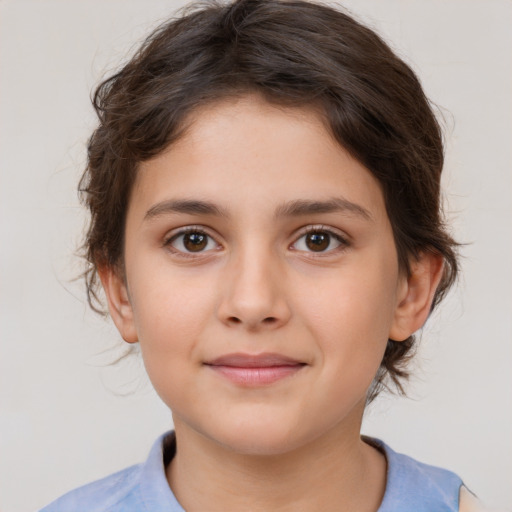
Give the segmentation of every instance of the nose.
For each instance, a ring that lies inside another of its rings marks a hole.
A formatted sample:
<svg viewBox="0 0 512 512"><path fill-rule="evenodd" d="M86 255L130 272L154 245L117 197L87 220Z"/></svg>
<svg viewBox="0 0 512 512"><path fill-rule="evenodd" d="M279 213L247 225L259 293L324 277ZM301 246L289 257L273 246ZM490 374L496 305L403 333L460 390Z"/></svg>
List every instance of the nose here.
<svg viewBox="0 0 512 512"><path fill-rule="evenodd" d="M269 330L276 329L284 325L290 320L291 312L286 294L286 281L281 263L277 257L269 250L260 249L248 248L240 254L232 256L231 261L225 269L221 286L222 294L218 309L218 317L225 324L232 327L238 326L250 331Z"/></svg>

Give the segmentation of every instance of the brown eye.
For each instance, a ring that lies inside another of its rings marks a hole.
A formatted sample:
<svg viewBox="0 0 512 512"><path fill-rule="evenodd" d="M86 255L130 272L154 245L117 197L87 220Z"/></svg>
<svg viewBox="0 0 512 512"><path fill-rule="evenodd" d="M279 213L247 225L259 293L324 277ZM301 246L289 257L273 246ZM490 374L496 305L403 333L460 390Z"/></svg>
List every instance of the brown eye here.
<svg viewBox="0 0 512 512"><path fill-rule="evenodd" d="M310 229L309 231L298 238L291 247L295 250L312 253L329 253L338 249L342 249L350 244L341 236L335 232L323 229Z"/></svg>
<svg viewBox="0 0 512 512"><path fill-rule="evenodd" d="M201 231L190 230L176 234L165 244L171 247L179 253L198 253L210 251L218 247L218 246L213 238L207 234Z"/></svg>
<svg viewBox="0 0 512 512"><path fill-rule="evenodd" d="M183 236L183 244L186 249L191 252L198 252L203 250L207 245L208 239L207 235L200 233L188 233Z"/></svg>
<svg viewBox="0 0 512 512"><path fill-rule="evenodd" d="M308 248L312 251L317 252L321 252L326 250L330 246L331 237L328 233L316 232L314 233L310 233L306 235L305 239L305 243Z"/></svg>

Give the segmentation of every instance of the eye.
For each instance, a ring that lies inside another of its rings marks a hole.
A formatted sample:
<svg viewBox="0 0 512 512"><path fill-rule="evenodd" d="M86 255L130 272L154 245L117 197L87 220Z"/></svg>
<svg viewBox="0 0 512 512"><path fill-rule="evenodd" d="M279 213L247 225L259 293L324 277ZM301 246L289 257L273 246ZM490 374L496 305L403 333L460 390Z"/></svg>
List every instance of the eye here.
<svg viewBox="0 0 512 512"><path fill-rule="evenodd" d="M309 229L307 233L301 236L292 246L293 249L301 251L319 253L330 252L343 246L348 245L347 241L339 235L331 231L318 228L320 229Z"/></svg>
<svg viewBox="0 0 512 512"><path fill-rule="evenodd" d="M209 251L218 248L218 245L212 237L203 231L196 229L191 229L182 231L172 236L165 244L166 245L179 252L186 253L199 253Z"/></svg>

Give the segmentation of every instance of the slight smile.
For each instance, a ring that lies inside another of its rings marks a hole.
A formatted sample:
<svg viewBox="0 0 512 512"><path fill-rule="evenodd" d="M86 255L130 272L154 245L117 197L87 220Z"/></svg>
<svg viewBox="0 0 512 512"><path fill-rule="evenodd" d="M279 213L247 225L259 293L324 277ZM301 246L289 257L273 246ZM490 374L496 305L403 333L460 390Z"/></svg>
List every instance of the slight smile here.
<svg viewBox="0 0 512 512"><path fill-rule="evenodd" d="M286 378L295 374L305 367L306 363L279 354L271 353L266 353L255 355L240 353L235 353L222 356L203 364L222 376L234 383L246 387L255 387L264 386Z"/></svg>

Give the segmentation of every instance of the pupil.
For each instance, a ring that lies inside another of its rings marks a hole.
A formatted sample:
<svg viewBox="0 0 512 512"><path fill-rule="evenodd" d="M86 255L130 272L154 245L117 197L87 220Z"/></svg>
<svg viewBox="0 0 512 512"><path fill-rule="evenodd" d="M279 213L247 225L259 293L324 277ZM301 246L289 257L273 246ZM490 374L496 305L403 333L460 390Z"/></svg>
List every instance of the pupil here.
<svg viewBox="0 0 512 512"><path fill-rule="evenodd" d="M323 233L312 233L307 236L306 244L310 250L318 252L323 251L329 246L330 238L329 234Z"/></svg>
<svg viewBox="0 0 512 512"><path fill-rule="evenodd" d="M184 236L184 242L183 240L184 245L188 250L192 252L196 252L200 251L206 247L207 243L207 236L203 234L199 233L189 233Z"/></svg>

